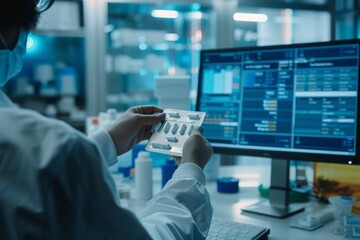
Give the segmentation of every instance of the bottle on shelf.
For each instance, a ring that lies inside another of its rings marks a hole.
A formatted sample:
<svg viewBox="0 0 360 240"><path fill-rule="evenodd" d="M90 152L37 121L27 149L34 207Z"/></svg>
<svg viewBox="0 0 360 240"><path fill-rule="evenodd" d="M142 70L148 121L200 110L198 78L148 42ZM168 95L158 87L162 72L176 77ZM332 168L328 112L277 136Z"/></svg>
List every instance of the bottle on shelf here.
<svg viewBox="0 0 360 240"><path fill-rule="evenodd" d="M117 110L115 109L108 109L107 112L100 112L99 116L100 120L100 124L102 129L107 129L116 121L117 115Z"/></svg>
<svg viewBox="0 0 360 240"><path fill-rule="evenodd" d="M90 135L94 133L99 130L100 130L99 118L95 116L96 117L92 117L90 120L89 126L88 128L87 135Z"/></svg>
<svg viewBox="0 0 360 240"><path fill-rule="evenodd" d="M115 109L111 108L107 110L108 119L109 123L114 123L112 122L116 121L117 115L117 110Z"/></svg>

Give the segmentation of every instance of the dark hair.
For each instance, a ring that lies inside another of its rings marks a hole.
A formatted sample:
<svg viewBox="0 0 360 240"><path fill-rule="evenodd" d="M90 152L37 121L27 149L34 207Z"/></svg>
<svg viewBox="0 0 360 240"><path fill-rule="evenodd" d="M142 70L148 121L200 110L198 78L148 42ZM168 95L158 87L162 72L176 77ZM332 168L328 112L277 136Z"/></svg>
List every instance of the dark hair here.
<svg viewBox="0 0 360 240"><path fill-rule="evenodd" d="M21 27L28 31L36 26L40 13L46 10L53 4L54 0L3 0L0 6L0 31L15 27Z"/></svg>

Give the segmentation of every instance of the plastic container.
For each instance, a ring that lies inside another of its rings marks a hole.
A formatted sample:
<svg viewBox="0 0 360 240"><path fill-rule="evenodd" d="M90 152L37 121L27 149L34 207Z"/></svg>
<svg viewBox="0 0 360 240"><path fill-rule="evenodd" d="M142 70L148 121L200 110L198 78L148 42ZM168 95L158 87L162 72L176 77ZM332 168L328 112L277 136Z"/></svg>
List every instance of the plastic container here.
<svg viewBox="0 0 360 240"><path fill-rule="evenodd" d="M136 194L136 198L140 200L148 200L152 198L153 190L152 168L152 160L149 156L149 152L141 151L138 154L137 158L135 160L135 180Z"/></svg>
<svg viewBox="0 0 360 240"><path fill-rule="evenodd" d="M94 133L100 129L99 120L99 118L97 117L91 117L89 125L87 131L87 135L90 135Z"/></svg>
<svg viewBox="0 0 360 240"><path fill-rule="evenodd" d="M99 115L99 124L101 129L104 129L105 127L105 125L108 120L108 114L105 112L100 112Z"/></svg>
<svg viewBox="0 0 360 240"><path fill-rule="evenodd" d="M352 212L352 207L353 205L356 201L356 199L350 196L334 196L329 198L329 201L332 205L335 212L335 216L343 215L344 216L350 216Z"/></svg>
<svg viewBox="0 0 360 240"><path fill-rule="evenodd" d="M224 178L219 178L216 180L217 184L217 191L220 193L238 193L239 191L239 180L238 178L228 177L222 177Z"/></svg>
<svg viewBox="0 0 360 240"><path fill-rule="evenodd" d="M164 187L167 182L171 179L173 174L177 168L178 167L175 160L170 158L166 160L165 165L164 163L161 167L162 173L162 187Z"/></svg>
<svg viewBox="0 0 360 240"><path fill-rule="evenodd" d="M112 108L108 109L107 108L107 113L109 121L112 123L115 121L116 121L117 117L117 110Z"/></svg>
<svg viewBox="0 0 360 240"><path fill-rule="evenodd" d="M356 199L350 196L334 196L329 198L329 202L330 202L333 208L335 219L336 222L335 227L332 231L334 234L339 235L343 235L344 233L344 216L351 216L352 214L352 208L354 204L356 201Z"/></svg>

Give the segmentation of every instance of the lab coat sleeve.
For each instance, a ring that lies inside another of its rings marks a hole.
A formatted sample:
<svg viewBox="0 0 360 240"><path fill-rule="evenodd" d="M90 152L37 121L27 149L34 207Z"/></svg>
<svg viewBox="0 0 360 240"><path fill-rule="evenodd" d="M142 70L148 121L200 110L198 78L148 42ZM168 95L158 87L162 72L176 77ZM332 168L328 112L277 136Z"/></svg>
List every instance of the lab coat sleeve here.
<svg viewBox="0 0 360 240"><path fill-rule="evenodd" d="M46 118L36 113L26 110L0 109L0 120L8 124L0 125L0 239L49 239L56 240L71 239L90 240L97 239L120 240L147 240L151 238L136 216L130 211L121 207L114 183L98 146L63 122Z"/></svg>
<svg viewBox="0 0 360 240"><path fill-rule="evenodd" d="M100 130L96 132L89 136L89 139L95 142L95 143L102 154L107 165L109 167L117 163L117 154L116 150L115 145L109 133L105 130Z"/></svg>
<svg viewBox="0 0 360 240"><path fill-rule="evenodd" d="M62 184L55 189L58 193L64 188L64 193L57 196L62 196L53 201L58 202L62 199L68 199L67 208L54 206L50 209L61 209L61 215L67 218L61 218L64 222L55 222L54 229L62 230L56 233L56 239L112 239L116 240L123 239L129 239L150 240L151 238L138 219L131 211L121 208L119 199L116 193L115 185L107 168L105 161L101 161L102 153L95 144L77 137L77 141L68 144L73 145L73 149L68 156L64 171L59 171L59 178ZM66 230L69 230L69 235L66 234Z"/></svg>
<svg viewBox="0 0 360 240"><path fill-rule="evenodd" d="M153 239L205 239L207 235L210 225L213 211L208 193L205 187L205 177L203 172L200 167L192 163L181 164L175 172L171 180L165 185L164 189L149 202L143 211L139 216L142 223Z"/></svg>

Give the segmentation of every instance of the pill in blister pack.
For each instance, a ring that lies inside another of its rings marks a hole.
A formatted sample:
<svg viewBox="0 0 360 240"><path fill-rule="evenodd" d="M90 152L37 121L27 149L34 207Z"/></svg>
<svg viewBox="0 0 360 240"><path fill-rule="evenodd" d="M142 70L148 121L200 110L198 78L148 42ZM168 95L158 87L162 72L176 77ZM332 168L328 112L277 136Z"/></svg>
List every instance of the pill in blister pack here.
<svg viewBox="0 0 360 240"><path fill-rule="evenodd" d="M174 109L165 109L166 117L164 122L160 122L154 125L152 129L153 133L145 149L149 151L162 153L177 156L182 156L182 152L183 146L186 140L191 134L194 129L201 126L202 123L206 114L205 112L199 112L182 110Z"/></svg>

